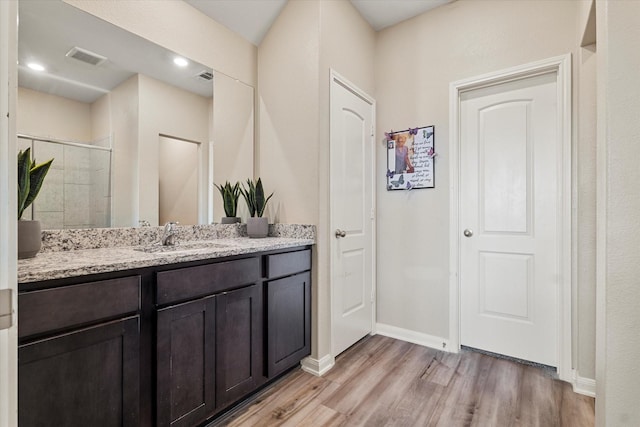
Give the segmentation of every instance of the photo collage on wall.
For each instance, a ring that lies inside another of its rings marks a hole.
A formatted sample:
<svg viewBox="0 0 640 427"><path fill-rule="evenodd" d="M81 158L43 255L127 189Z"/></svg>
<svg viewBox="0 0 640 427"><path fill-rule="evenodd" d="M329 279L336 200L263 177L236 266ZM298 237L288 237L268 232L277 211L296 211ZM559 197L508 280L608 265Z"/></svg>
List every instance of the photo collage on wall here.
<svg viewBox="0 0 640 427"><path fill-rule="evenodd" d="M402 131L387 133L387 190L408 190L420 188L435 188L434 159L436 155L434 144L434 125L425 127L409 129Z"/></svg>

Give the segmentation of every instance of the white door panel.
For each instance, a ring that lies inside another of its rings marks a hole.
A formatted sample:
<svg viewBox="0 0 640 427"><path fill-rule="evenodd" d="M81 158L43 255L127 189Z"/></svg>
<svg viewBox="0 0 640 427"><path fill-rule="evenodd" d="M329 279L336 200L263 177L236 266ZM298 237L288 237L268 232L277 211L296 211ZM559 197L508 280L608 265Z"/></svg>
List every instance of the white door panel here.
<svg viewBox="0 0 640 427"><path fill-rule="evenodd" d="M559 152L560 138L557 123L557 85L555 72L464 93L461 99L461 225L474 233L461 241L461 344L557 367L557 353L558 237L557 233Z"/></svg>
<svg viewBox="0 0 640 427"><path fill-rule="evenodd" d="M331 182L332 270L332 354L336 356L372 331L372 287L373 281L372 266L372 222L370 215L373 204L373 146L372 131L374 110L371 102L366 100L340 82L332 78L330 119ZM334 236L335 229L344 232L344 236Z"/></svg>

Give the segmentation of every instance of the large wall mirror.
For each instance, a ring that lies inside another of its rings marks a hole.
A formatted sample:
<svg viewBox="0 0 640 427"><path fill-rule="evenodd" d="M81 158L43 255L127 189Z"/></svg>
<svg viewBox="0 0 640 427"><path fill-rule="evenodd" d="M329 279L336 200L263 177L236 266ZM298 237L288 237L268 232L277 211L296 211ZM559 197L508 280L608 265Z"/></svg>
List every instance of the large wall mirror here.
<svg viewBox="0 0 640 427"><path fill-rule="evenodd" d="M184 224L210 223L221 216L219 196L214 193L213 182L243 180L253 173L254 91L252 87L104 21L59 0L20 0L19 5L18 94L17 125L19 150L31 146L37 161L56 158L40 194L27 216L40 220L45 229L137 226L141 224L157 225L175 219Z"/></svg>

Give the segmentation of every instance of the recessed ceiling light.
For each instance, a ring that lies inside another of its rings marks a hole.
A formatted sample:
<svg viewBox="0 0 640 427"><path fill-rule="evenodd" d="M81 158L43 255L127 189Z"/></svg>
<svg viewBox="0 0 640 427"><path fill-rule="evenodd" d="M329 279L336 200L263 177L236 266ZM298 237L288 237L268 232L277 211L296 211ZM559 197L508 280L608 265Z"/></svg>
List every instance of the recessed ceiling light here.
<svg viewBox="0 0 640 427"><path fill-rule="evenodd" d="M187 60L181 57L175 57L174 59L174 63L179 66L182 67L186 67L189 63Z"/></svg>
<svg viewBox="0 0 640 427"><path fill-rule="evenodd" d="M31 69L37 71L44 71L45 69L45 67L37 63L32 62L27 64L27 66Z"/></svg>

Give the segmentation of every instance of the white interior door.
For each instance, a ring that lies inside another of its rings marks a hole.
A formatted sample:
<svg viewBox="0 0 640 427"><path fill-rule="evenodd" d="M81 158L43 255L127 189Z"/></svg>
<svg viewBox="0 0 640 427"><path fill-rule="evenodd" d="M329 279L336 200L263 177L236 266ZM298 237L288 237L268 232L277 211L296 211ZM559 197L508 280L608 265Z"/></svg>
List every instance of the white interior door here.
<svg viewBox="0 0 640 427"><path fill-rule="evenodd" d="M460 256L461 322L461 344L557 367L558 301L559 273L558 258L558 221L561 168L561 137L557 120L557 76L555 72L466 92L461 95L460 112L460 222L463 233Z"/></svg>
<svg viewBox="0 0 640 427"><path fill-rule="evenodd" d="M372 243L374 163L373 158L374 148L373 133L374 104L371 99L335 76L331 80L330 133L331 170L332 278L332 354L336 356L372 331L373 289L373 250Z"/></svg>

